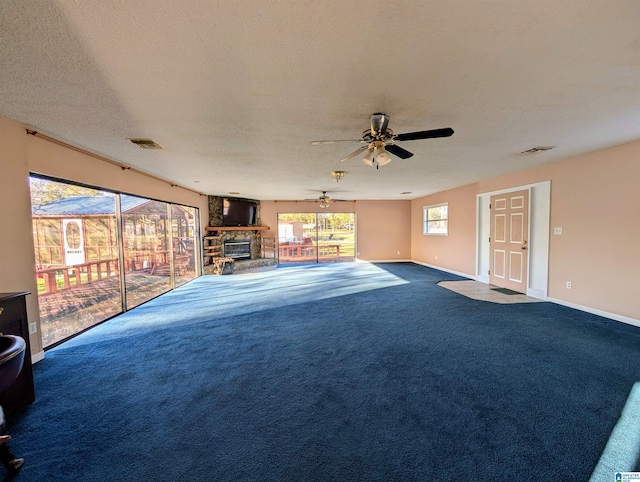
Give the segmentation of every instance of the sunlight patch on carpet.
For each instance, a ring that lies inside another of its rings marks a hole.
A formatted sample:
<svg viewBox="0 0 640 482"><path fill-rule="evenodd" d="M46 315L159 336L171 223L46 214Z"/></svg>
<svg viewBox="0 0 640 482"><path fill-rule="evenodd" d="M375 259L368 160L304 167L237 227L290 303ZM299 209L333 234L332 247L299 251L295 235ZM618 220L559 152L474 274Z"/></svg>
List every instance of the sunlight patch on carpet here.
<svg viewBox="0 0 640 482"><path fill-rule="evenodd" d="M196 323L217 318L227 317L342 296L401 285L410 282L374 264L362 262L339 264L291 266L257 273L252 276L202 276L172 291L160 296L93 329L82 336L70 341L74 344L93 342L92 335L102 339L146 328L151 329L174 324Z"/></svg>

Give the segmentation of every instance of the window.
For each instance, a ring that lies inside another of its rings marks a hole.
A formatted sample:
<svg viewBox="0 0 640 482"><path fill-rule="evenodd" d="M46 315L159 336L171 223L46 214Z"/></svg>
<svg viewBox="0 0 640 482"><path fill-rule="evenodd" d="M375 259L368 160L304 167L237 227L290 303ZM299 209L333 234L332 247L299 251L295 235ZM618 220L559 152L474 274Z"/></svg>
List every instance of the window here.
<svg viewBox="0 0 640 482"><path fill-rule="evenodd" d="M423 208L424 218L424 230L423 234L428 235L440 235L444 236L448 235L448 203L436 204L438 205L426 206Z"/></svg>

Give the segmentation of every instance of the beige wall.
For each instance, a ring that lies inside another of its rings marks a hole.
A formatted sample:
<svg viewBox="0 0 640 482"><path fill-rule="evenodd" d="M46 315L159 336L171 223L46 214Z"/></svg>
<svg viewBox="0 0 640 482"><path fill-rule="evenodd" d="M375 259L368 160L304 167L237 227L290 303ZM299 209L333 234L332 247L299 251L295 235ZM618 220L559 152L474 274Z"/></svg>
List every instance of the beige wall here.
<svg viewBox="0 0 640 482"><path fill-rule="evenodd" d="M480 182L412 201L412 258L417 261L471 275L475 275L476 247L476 195L549 180L551 181L551 227L562 227L563 232L561 236L551 234L549 242L549 267L548 296L553 300L640 321L640 190L637 185L640 178L640 141L583 155L514 174ZM449 201L450 233L447 237L422 236L422 206ZM566 281L571 281L572 289L566 289Z"/></svg>
<svg viewBox="0 0 640 482"><path fill-rule="evenodd" d="M411 257L415 261L444 268L452 271L471 276L475 276L475 252L476 212L475 208L476 196L476 185L472 184L448 191L416 199L411 202ZM423 235L423 207L442 203L448 203L449 229L449 236Z"/></svg>
<svg viewBox="0 0 640 482"><path fill-rule="evenodd" d="M277 213L314 212L355 212L357 229L356 249L359 254L358 258L362 260L373 261L406 260L410 259L410 239L408 235L411 226L410 217L410 201L371 201L341 202L335 203L326 209L319 209L316 202L289 202L261 201L261 223L270 227L272 232L277 233Z"/></svg>
<svg viewBox="0 0 640 482"><path fill-rule="evenodd" d="M207 196L198 194L179 187L171 187L170 183L157 180L133 170L124 170L117 165L105 162L98 159L33 136L27 136L27 154L29 170L34 173L75 181L102 188L200 208L202 221L206 224L208 217L208 201Z"/></svg>
<svg viewBox="0 0 640 482"><path fill-rule="evenodd" d="M196 207L200 208L201 224L205 227L208 219L208 201L206 196L195 193L131 170L123 170L118 166L52 143L46 140L26 135L25 126L0 115L0 155L2 174L0 178L1 227L0 242L0 265L3 275L0 279L0 291L29 291L36 294L35 263L32 234L29 185L28 180L30 172L78 182L98 187ZM31 335L32 353L38 353L43 350L39 333L39 321L37 299L36 295L27 296L29 321L38 323L38 334Z"/></svg>
<svg viewBox="0 0 640 482"><path fill-rule="evenodd" d="M0 277L0 292L16 292L27 291L33 293L26 297L29 322L36 322L39 328L39 320L35 271L35 261L31 223L30 193L28 184L27 137L23 125L0 115ZM39 333L30 336L32 354L43 351Z"/></svg>
<svg viewBox="0 0 640 482"><path fill-rule="evenodd" d="M551 227L562 227L563 235L550 235L549 294L551 298L640 320L640 190L637 185L640 178L640 142L634 142L543 166L539 168L479 183L479 191L484 192L546 179L551 179ZM566 289L566 281L572 281L572 289Z"/></svg>

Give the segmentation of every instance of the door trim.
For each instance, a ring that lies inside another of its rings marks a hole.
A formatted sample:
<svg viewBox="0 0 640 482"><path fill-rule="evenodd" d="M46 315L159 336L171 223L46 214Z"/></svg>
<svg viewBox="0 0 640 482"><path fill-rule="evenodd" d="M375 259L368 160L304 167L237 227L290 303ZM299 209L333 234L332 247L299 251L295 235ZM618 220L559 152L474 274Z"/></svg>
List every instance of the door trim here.
<svg viewBox="0 0 640 482"><path fill-rule="evenodd" d="M488 239L490 235L490 223L489 201L492 196L526 189L529 190L529 268L526 295L536 298L546 300L548 295L549 240L550 232L550 211L551 181L545 181L537 183L516 186L505 189L476 194L476 281L490 284L488 272L490 261L490 248Z"/></svg>

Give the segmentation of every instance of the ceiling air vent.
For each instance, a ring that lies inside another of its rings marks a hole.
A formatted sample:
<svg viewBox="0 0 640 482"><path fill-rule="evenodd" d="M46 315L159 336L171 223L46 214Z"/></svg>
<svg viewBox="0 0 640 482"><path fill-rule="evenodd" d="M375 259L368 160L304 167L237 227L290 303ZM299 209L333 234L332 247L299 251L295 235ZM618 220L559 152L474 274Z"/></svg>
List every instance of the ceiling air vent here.
<svg viewBox="0 0 640 482"><path fill-rule="evenodd" d="M539 147L534 147L530 149L521 152L521 154L534 154L536 153L550 150L554 148L554 146L537 146Z"/></svg>
<svg viewBox="0 0 640 482"><path fill-rule="evenodd" d="M128 140L139 147L143 149L163 149L163 146L160 145L151 139L135 138L130 138L126 140Z"/></svg>

